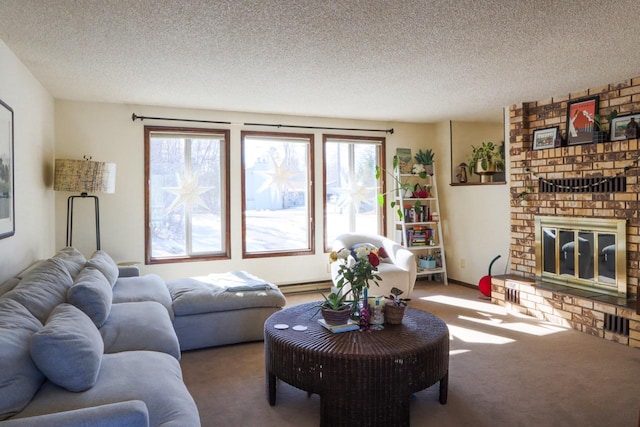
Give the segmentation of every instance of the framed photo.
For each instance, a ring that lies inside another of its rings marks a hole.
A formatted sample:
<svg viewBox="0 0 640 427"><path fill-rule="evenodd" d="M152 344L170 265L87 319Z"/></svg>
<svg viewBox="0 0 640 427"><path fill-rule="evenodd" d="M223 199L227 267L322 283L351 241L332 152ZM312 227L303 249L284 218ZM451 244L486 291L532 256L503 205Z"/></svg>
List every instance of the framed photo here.
<svg viewBox="0 0 640 427"><path fill-rule="evenodd" d="M396 148L396 154L398 158L398 164L400 173L405 174L411 173L411 167L412 153L410 148Z"/></svg>
<svg viewBox="0 0 640 427"><path fill-rule="evenodd" d="M7 104L0 100L0 239L14 235L15 231L14 214L15 216L14 189L14 156L13 151L14 147L13 142L13 111Z"/></svg>
<svg viewBox="0 0 640 427"><path fill-rule="evenodd" d="M566 126L567 132L567 145L574 145L593 142L593 133L596 129L594 120L595 116L598 112L598 99L597 95L592 97L568 102L567 113L567 122Z"/></svg>
<svg viewBox="0 0 640 427"><path fill-rule="evenodd" d="M535 130L533 134L533 149L536 150L551 148L556 147L555 142L558 136L559 127L555 127L538 130Z"/></svg>
<svg viewBox="0 0 640 427"><path fill-rule="evenodd" d="M610 124L610 141L640 138L640 134L637 129L640 125L640 114L636 114L634 115L627 115L614 118Z"/></svg>

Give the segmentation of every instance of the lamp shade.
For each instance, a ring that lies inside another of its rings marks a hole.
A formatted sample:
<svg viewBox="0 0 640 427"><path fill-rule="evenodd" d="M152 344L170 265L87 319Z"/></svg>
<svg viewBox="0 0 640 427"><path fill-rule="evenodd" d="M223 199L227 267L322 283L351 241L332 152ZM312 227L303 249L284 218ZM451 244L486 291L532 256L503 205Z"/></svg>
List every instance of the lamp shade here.
<svg viewBox="0 0 640 427"><path fill-rule="evenodd" d="M54 190L85 193L115 193L115 188L116 164L89 160L55 159L55 166Z"/></svg>

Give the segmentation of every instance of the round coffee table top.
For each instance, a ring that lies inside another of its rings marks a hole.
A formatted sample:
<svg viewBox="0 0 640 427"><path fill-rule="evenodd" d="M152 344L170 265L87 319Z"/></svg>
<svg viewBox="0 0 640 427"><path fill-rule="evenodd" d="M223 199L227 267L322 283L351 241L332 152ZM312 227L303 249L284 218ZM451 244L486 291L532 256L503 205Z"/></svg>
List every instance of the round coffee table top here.
<svg viewBox="0 0 640 427"><path fill-rule="evenodd" d="M339 352L344 358L350 355L357 356L377 354L396 355L405 351L415 351L438 342L449 339L449 333L446 323L436 316L428 312L408 307L406 311L401 325L391 325L385 324L383 330L360 330L338 333L332 333L317 322L322 317L319 312L314 316L318 302L294 306L278 312L269 317L265 323L265 334L271 339L288 343L300 350L327 353ZM307 330L301 331L295 330L293 326L305 326ZM274 325L288 325L288 329L276 329Z"/></svg>

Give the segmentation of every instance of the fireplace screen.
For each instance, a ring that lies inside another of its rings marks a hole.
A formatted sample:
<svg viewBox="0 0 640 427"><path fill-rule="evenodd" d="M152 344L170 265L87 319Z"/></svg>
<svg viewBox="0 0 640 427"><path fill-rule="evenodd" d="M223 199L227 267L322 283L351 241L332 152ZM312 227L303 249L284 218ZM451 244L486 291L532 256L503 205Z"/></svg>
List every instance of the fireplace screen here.
<svg viewBox="0 0 640 427"><path fill-rule="evenodd" d="M562 217L536 217L536 277L566 285L619 296L626 295L626 220Z"/></svg>

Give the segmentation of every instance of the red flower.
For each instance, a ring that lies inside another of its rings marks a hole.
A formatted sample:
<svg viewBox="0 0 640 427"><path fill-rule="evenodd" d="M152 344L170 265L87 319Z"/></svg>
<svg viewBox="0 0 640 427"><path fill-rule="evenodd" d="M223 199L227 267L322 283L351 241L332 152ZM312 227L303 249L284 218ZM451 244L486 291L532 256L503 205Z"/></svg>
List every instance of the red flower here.
<svg viewBox="0 0 640 427"><path fill-rule="evenodd" d="M374 267L377 267L380 263L380 261L377 255L376 254L371 252L368 256L369 263Z"/></svg>

